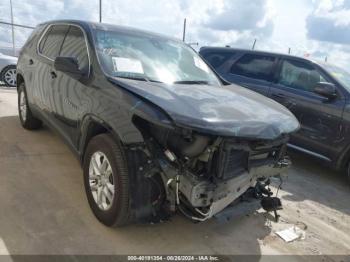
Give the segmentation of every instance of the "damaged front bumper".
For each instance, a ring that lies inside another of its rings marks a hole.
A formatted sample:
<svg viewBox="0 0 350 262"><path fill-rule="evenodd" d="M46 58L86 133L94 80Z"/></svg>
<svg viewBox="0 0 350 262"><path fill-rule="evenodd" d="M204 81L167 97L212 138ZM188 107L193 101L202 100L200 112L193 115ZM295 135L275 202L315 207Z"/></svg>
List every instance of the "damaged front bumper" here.
<svg viewBox="0 0 350 262"><path fill-rule="evenodd" d="M214 216L223 210L250 188L256 186L257 181L285 173L291 164L286 154L286 144L289 136L284 136L274 140L251 140L239 138L208 137L192 133L170 131L159 127L151 128L143 150L148 157L146 168L141 167L144 171L143 175L148 178L159 176L161 183L164 188L164 193L162 197L158 196L156 211L148 212L153 214L165 209L169 214L178 210L191 219L197 221L204 221ZM158 201L161 197L163 201ZM159 206L160 202L164 205Z"/></svg>
<svg viewBox="0 0 350 262"><path fill-rule="evenodd" d="M163 218L180 210L184 215L195 221L204 221L221 212L233 202L238 199L250 188L256 188L256 185L272 176L282 175L286 173L291 164L286 152L286 145L290 135L285 134L273 140L255 139L240 137L223 137L199 133L189 129L179 128L170 128L153 124L140 118L135 120L135 124L143 135L145 142L134 149L144 154L143 161L139 163L129 159L131 167L137 169L133 191L137 198L133 199L135 212L144 217L147 215ZM264 197L271 197L268 190L260 187L264 192Z"/></svg>
<svg viewBox="0 0 350 262"><path fill-rule="evenodd" d="M200 180L193 176L187 174L182 176L179 182L179 190L184 196L198 214L197 220L204 220L209 219L223 210L250 188L254 187L259 178L266 178L283 174L288 170L291 163L289 159L285 158L275 163L272 163L258 167L254 167L248 172L246 171L235 177L225 181L218 181L214 183L207 180ZM202 207L210 207L206 213L198 210Z"/></svg>

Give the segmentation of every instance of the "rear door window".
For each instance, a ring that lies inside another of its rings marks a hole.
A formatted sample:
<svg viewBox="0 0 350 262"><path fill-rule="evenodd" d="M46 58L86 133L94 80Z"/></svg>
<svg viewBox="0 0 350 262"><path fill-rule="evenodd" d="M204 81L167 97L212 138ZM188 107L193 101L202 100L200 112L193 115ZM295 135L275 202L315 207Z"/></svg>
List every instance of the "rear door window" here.
<svg viewBox="0 0 350 262"><path fill-rule="evenodd" d="M274 68L275 58L271 56L251 54L247 54L243 56L232 66L231 71L232 74L238 75L250 78L262 80L271 81L273 68Z"/></svg>
<svg viewBox="0 0 350 262"><path fill-rule="evenodd" d="M87 47L85 40L84 34L80 28L76 26L70 26L69 30L66 36L61 49L60 56L71 57L73 57L77 59L79 66L80 69L84 71L88 71L89 63Z"/></svg>
<svg viewBox="0 0 350 262"><path fill-rule="evenodd" d="M311 65L301 61L288 60L284 60L282 63L281 71L278 82L279 84L295 89L306 91L313 92L314 89L317 83L322 82L327 82L325 78L321 74L315 67Z"/></svg>
<svg viewBox="0 0 350 262"><path fill-rule="evenodd" d="M39 45L39 53L48 58L54 60L58 55L64 38L67 32L69 26L67 25L52 25L48 30L45 35L41 40L40 44Z"/></svg>

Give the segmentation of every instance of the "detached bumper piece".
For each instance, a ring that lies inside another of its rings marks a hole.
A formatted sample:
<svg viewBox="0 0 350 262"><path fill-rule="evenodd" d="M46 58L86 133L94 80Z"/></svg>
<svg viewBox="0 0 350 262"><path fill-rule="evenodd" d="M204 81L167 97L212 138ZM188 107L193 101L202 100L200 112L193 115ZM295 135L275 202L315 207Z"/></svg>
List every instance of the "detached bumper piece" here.
<svg viewBox="0 0 350 262"><path fill-rule="evenodd" d="M261 205L265 211L270 212L274 212L275 217L275 221L278 222L279 218L279 215L277 214L277 210L281 210L282 209L282 205L281 200L277 197L266 197L261 200Z"/></svg>
<svg viewBox="0 0 350 262"><path fill-rule="evenodd" d="M278 222L279 215L277 214L277 210L282 210L282 204L280 199L276 197L272 197L272 192L265 187L269 185L269 179L266 183L257 182L256 186L250 188L242 195L222 211L213 216L221 222L227 221L233 219L239 218L253 213L262 207L265 211L270 212L274 212L275 217L275 221Z"/></svg>

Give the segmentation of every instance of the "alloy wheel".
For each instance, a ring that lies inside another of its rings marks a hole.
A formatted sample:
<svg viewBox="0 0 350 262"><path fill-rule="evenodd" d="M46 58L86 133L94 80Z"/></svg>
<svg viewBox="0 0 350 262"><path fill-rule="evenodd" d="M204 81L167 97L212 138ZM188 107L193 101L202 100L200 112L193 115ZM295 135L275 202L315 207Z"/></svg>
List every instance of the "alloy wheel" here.
<svg viewBox="0 0 350 262"><path fill-rule="evenodd" d="M91 156L89 168L89 183L91 192L96 203L99 208L104 211L108 210L112 206L115 195L113 173L112 168L108 159L104 153L97 151Z"/></svg>
<svg viewBox="0 0 350 262"><path fill-rule="evenodd" d="M5 83L11 86L16 86L16 69L12 68L8 70L7 70L4 75L4 79Z"/></svg>

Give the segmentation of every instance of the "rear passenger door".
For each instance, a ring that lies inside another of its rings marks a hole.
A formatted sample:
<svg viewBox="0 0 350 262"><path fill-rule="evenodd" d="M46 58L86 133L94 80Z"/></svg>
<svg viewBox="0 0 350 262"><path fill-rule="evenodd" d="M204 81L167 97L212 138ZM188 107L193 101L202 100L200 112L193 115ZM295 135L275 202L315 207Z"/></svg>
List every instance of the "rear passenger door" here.
<svg viewBox="0 0 350 262"><path fill-rule="evenodd" d="M333 145L341 130L340 126L344 101L342 99L340 93L338 99L330 100L317 94L313 90L318 82L332 82L321 69L311 62L305 60L289 59L281 59L280 66L279 75L275 83L271 86L269 95L273 99L287 107L297 118L301 124L301 128L291 139L290 143L293 145L317 154L322 158L329 158L330 149Z"/></svg>
<svg viewBox="0 0 350 262"><path fill-rule="evenodd" d="M235 83L248 88L252 90L260 93L266 96L268 95L270 86L273 78L273 74L276 64L276 57L263 54L259 54L247 53L242 56L236 60L231 67L224 77L226 79L230 82Z"/></svg>

